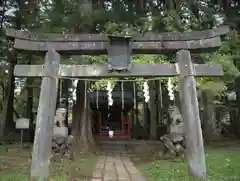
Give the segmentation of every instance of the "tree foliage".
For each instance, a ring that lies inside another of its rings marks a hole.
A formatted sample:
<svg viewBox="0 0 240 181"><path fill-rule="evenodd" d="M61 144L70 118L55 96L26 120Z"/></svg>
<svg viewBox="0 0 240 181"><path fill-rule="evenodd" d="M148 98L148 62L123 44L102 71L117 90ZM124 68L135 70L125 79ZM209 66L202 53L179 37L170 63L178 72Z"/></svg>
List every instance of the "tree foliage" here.
<svg viewBox="0 0 240 181"><path fill-rule="evenodd" d="M228 90L234 89L234 78L239 75L240 64L238 63L240 51L240 37L239 39L240 24L239 11L240 5L237 0L226 0L222 1L210 0L203 0L199 1L193 0L158 0L154 1L138 0L96 0L92 1L88 0L54 0L50 1L44 0L5 0L1 5L3 9L0 14L1 21L0 42L0 99L0 111L3 109L2 103L6 93L7 78L8 74L4 68L8 66L7 53L9 49L9 43L4 34L4 27L10 27L40 32L73 33L79 33L87 31L93 33L126 34L132 35L141 33L152 32L178 32L200 30L209 28L213 28L222 24L228 24L231 28L231 32L219 51L215 53L194 55L195 62L203 63L219 63L223 65L225 74L222 78L201 78L197 79L197 84L199 89L209 89L215 95L221 94ZM62 64L102 64L106 62L107 56L83 56L69 56L61 57ZM21 93L14 95L17 100L14 107L19 114L24 115L24 109L27 98L26 90L28 86L26 79L16 79L16 83L21 89ZM162 55L133 55L133 63L166 63L173 59L174 55L166 57ZM90 90L105 88L108 80L100 80L91 84ZM23 63L27 63L29 56L25 54L18 54L18 62ZM43 57L32 56L32 64L43 64ZM34 88L34 108L37 108L39 89ZM38 78L30 82L32 87L39 87L41 82ZM141 83L138 83L138 88L141 88ZM172 79L177 83L177 78ZM92 11L86 13L87 9Z"/></svg>

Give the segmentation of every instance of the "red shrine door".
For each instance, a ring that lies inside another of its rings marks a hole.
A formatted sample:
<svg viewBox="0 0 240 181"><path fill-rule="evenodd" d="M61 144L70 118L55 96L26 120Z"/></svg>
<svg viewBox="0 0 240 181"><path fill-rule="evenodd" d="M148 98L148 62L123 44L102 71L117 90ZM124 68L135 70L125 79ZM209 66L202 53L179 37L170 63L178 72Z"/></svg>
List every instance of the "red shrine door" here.
<svg viewBox="0 0 240 181"><path fill-rule="evenodd" d="M121 129L122 127L121 131L122 133L127 135L131 136L131 127L132 129L131 121L127 115L127 112L125 116L123 112L122 113L122 114L121 119L122 117L121 122Z"/></svg>
<svg viewBox="0 0 240 181"><path fill-rule="evenodd" d="M96 134L96 138L101 140L110 139L109 136L109 130L113 130L114 131L114 135L112 139L118 140L119 139L130 139L131 137L131 130L132 126L131 123L131 119L128 118L127 113L121 112L119 113L121 114L116 114L116 112L111 116L110 117L110 118L101 112L98 112L98 122L97 124L98 134Z"/></svg>

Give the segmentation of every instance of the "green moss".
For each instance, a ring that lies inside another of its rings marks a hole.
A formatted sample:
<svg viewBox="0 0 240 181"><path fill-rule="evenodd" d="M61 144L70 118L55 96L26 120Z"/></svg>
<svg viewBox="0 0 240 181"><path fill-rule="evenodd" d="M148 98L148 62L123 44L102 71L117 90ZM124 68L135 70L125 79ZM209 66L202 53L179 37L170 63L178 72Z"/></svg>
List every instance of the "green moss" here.
<svg viewBox="0 0 240 181"><path fill-rule="evenodd" d="M240 181L240 152L236 148L222 149L217 149L207 149L206 154L207 171L208 177L208 181ZM141 169L146 177L148 181L190 181L187 175L187 166L186 162L182 159L178 159L173 161L161 160L155 161L141 165Z"/></svg>
<svg viewBox="0 0 240 181"><path fill-rule="evenodd" d="M24 149L23 151L19 151L19 146L15 145L5 146L5 148L0 147L0 181L29 181L30 170L31 160L31 153L30 149ZM97 160L97 155L90 154L88 155L79 153L74 161L69 160L68 158L64 158L59 156L54 156L51 161L51 174L50 181L69 181L71 177L73 179L83 180L83 178L92 176L94 170L94 166Z"/></svg>

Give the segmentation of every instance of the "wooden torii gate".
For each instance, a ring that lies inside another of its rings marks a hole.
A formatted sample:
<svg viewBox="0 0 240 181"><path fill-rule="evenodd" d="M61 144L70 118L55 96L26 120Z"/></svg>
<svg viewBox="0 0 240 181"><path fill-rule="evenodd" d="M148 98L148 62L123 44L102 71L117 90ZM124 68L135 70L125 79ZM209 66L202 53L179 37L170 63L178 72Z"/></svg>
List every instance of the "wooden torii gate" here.
<svg viewBox="0 0 240 181"><path fill-rule="evenodd" d="M45 65L16 65L14 71L14 76L27 77L42 77L42 80L34 142L32 157L31 177L44 179L48 178L51 153L52 137L52 128L56 105L58 78L65 77L88 77L92 78L109 77L150 77L159 76L163 77L176 76L180 76L180 91L181 103L185 127L186 147L186 154L188 165L189 175L195 178L206 179L207 176L206 171L205 158L202 134L199 115L195 76L223 76L223 70L221 65L205 64L192 64L190 52L198 53L214 51L221 46L221 36L226 34L230 30L225 26L218 28L204 31L177 33L146 34L142 36L129 37L125 38L121 37L111 37L101 34L46 34L23 31L19 31L14 29L7 29L6 35L15 39L14 48L19 51L37 54L45 54ZM109 53L108 64L104 65L60 65L60 54L96 55ZM135 64L131 65L131 53L140 54L157 54L176 53L176 64ZM118 69L118 72L113 71Z"/></svg>

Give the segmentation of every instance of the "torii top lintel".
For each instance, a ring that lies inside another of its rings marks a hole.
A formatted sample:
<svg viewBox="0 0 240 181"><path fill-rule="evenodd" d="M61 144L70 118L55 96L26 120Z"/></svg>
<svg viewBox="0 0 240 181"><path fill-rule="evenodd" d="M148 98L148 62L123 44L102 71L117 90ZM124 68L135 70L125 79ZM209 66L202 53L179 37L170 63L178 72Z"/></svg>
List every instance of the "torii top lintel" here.
<svg viewBox="0 0 240 181"><path fill-rule="evenodd" d="M14 29L6 29L6 35L9 37L15 38L15 42L14 46L17 50L21 51L25 51L35 53L44 53L49 50L53 49L57 51L61 54L76 54L87 55L106 54L109 43L108 35L104 34L61 34L39 33L26 31L22 31ZM145 33L144 35L134 36L132 37L131 42L132 54L146 54L169 53L175 52L182 49L187 49L192 52L207 52L212 51L221 46L221 36L226 35L229 31L229 26L222 26L218 28L201 31L186 32L180 33L179 32L175 33L171 32L154 34L156 33Z"/></svg>

